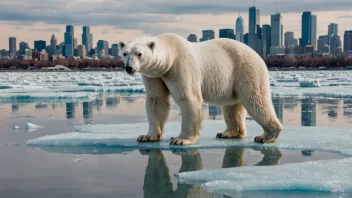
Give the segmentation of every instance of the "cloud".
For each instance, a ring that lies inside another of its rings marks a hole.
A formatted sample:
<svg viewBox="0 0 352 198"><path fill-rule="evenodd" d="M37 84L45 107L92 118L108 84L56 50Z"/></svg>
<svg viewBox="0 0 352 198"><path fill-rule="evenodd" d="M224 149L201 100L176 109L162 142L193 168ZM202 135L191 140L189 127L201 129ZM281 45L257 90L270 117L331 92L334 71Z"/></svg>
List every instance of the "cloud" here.
<svg viewBox="0 0 352 198"><path fill-rule="evenodd" d="M44 29L30 29L30 31L47 32L59 32L62 30L59 28L46 28Z"/></svg>
<svg viewBox="0 0 352 198"><path fill-rule="evenodd" d="M184 35L194 31L193 27L201 25L205 28L223 26L234 27L235 18L232 23L221 21L217 21L206 24L201 19L199 23L192 24L192 18L186 16L201 14L203 16L219 16L237 13L239 9L243 13L248 13L248 8L253 5L252 1L234 0L222 0L218 2L213 0L194 0L190 1L182 0L177 1L161 0L60 0L59 4L57 0L17 0L0 0L0 20L8 21L15 26L19 27L40 22L44 22L45 24L62 25L70 24L76 26L88 25L89 26L110 26L111 28L100 31L99 34L107 35L124 30L140 30L145 34L153 35L164 32L172 32ZM276 12L276 3L278 3L278 10L282 13L301 13L306 10L311 10L312 12L329 11L340 11L352 9L352 0L337 0L333 1L329 0L262 0L256 1L256 5L260 10L260 15L265 16ZM32 29L32 31L48 31L57 32L49 29ZM344 15L339 18L350 18L350 15ZM19 13L18 10L25 10Z"/></svg>
<svg viewBox="0 0 352 198"><path fill-rule="evenodd" d="M342 16L338 16L338 18L348 18L346 19L352 18L352 15L340 15Z"/></svg>

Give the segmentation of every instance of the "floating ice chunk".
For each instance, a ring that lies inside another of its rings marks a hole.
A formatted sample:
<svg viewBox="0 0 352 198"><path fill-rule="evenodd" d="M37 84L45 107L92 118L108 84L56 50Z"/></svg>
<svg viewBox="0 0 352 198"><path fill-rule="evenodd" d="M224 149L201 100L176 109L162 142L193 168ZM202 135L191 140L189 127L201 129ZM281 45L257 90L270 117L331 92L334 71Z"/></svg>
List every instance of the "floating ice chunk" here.
<svg viewBox="0 0 352 198"><path fill-rule="evenodd" d="M7 85L0 85L0 89L12 89L14 87Z"/></svg>
<svg viewBox="0 0 352 198"><path fill-rule="evenodd" d="M249 147L258 146L300 150L305 149L321 151L326 151L341 154L345 156L352 157L352 150L350 137L351 133L351 129L345 128L306 127L291 127L285 126L283 132L276 143L268 144L258 144L253 141L255 136L262 134L262 129L259 125L252 121L247 121L247 137L240 139L215 139L216 133L226 130L226 126L223 120L207 120L203 122L200 137L195 145L181 146L169 145L170 138L178 136L181 129L181 123L177 122L170 122L166 124L163 138L160 142L152 143L140 143L136 141L138 136L147 134L148 130L148 123L137 123L110 125L92 125L76 127L77 132L54 135L43 136L27 141L27 145L46 146L61 146L65 147L72 146L108 147L119 148L152 149L160 149L171 150L176 148L191 149L206 149L217 148L240 147Z"/></svg>
<svg viewBox="0 0 352 198"><path fill-rule="evenodd" d="M238 194L243 191L290 191L295 190L306 191L335 192L352 193L352 157L340 160L324 160L307 162L301 163L287 164L275 166L246 166L242 167L195 171L176 174L180 182L190 184L199 183L203 183L201 186L212 192L223 193L231 196L232 195Z"/></svg>
<svg viewBox="0 0 352 198"><path fill-rule="evenodd" d="M21 127L17 126L12 127L16 130L21 129L19 128Z"/></svg>
<svg viewBox="0 0 352 198"><path fill-rule="evenodd" d="M77 163L83 162L83 160L79 158L77 158L73 160L76 164Z"/></svg>
<svg viewBox="0 0 352 198"><path fill-rule="evenodd" d="M45 128L42 126L36 125L32 123L26 123L26 124L25 128L29 131L27 132L31 132L35 131L40 128Z"/></svg>
<svg viewBox="0 0 352 198"><path fill-rule="evenodd" d="M313 80L303 80L299 81L300 87L320 87L320 83L319 80L315 79Z"/></svg>

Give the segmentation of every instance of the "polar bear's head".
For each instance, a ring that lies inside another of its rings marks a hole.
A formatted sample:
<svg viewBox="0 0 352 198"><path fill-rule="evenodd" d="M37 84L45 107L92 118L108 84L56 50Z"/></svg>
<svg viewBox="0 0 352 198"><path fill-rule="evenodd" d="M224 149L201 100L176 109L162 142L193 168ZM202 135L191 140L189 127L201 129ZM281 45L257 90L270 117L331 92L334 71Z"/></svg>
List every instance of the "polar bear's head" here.
<svg viewBox="0 0 352 198"><path fill-rule="evenodd" d="M131 75L135 75L138 72L145 74L153 73L154 68L153 68L155 60L155 56L154 54L156 42L154 40L148 39L139 39L130 42L126 44L123 42L119 42L119 47L121 56L124 63L126 72Z"/></svg>

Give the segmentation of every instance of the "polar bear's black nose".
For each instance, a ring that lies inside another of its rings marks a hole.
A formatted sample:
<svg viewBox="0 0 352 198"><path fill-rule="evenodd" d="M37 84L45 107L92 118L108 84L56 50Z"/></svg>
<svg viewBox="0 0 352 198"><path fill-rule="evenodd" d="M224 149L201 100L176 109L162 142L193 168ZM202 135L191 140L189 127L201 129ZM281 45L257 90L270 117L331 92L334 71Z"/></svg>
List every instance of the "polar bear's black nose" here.
<svg viewBox="0 0 352 198"><path fill-rule="evenodd" d="M130 66L126 66L125 69L127 73L132 73L133 72L133 68Z"/></svg>

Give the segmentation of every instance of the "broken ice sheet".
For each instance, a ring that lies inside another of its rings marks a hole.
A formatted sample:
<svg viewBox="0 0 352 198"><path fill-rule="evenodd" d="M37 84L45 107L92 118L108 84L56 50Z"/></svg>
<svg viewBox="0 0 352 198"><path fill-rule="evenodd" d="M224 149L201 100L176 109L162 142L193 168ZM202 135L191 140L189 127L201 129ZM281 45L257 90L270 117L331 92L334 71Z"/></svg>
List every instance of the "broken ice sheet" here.
<svg viewBox="0 0 352 198"><path fill-rule="evenodd" d="M285 126L283 131L277 142L270 144L258 144L253 141L255 136L262 134L262 129L258 124L253 121L246 121L247 135L244 139L215 139L216 133L225 130L226 126L224 120L205 120L202 125L201 134L195 145L181 146L169 145L170 138L179 135L181 122L167 122L163 138L160 142L150 143L141 143L136 141L137 137L148 133L148 123L140 123L100 125L89 125L76 127L77 132L43 136L27 141L27 145L39 147L54 147L58 148L73 147L89 147L102 148L102 147L138 149L155 149L172 150L176 148L191 149L209 149L216 148L245 147L250 148L258 146L298 150L311 150L331 152L343 155L347 157L352 157L352 148L351 140L352 130L348 128L307 127L291 127Z"/></svg>
<svg viewBox="0 0 352 198"><path fill-rule="evenodd" d="M246 166L242 167L195 171L176 174L179 182L189 184L203 183L201 186L207 190L212 192L224 194L231 196L239 196L242 192L251 191L297 191L308 192L313 191L335 193L344 193L352 195L352 157L340 160L324 160L300 163L288 164L273 166Z"/></svg>

